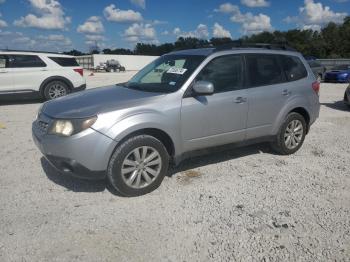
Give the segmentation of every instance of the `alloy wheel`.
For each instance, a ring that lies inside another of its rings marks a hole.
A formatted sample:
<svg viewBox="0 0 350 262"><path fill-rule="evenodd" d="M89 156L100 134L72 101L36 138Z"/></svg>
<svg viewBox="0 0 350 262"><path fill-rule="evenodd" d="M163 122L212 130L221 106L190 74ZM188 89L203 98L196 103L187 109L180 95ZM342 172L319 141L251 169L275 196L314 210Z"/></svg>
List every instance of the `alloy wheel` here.
<svg viewBox="0 0 350 262"><path fill-rule="evenodd" d="M59 83L55 83L51 85L48 92L50 99L54 99L59 97L64 96L68 93L67 92L66 87Z"/></svg>
<svg viewBox="0 0 350 262"><path fill-rule="evenodd" d="M147 146L143 146L135 149L130 152L125 158L122 164L121 171L122 177L125 183L129 186L133 188L138 189L143 188L153 183L156 179L160 173L162 165L162 160L160 155L158 151L152 147Z"/></svg>
<svg viewBox="0 0 350 262"><path fill-rule="evenodd" d="M286 131L285 129L284 140L285 145L288 149L292 150L299 146L299 145L302 141L304 133L302 122L299 120L292 120L287 126Z"/></svg>

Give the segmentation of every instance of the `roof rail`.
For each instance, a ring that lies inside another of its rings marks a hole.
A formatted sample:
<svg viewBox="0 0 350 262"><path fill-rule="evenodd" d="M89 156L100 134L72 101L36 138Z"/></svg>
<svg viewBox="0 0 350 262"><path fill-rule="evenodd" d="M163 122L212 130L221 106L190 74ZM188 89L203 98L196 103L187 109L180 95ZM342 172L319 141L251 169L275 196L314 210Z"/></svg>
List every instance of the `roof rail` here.
<svg viewBox="0 0 350 262"><path fill-rule="evenodd" d="M295 51L297 51L295 49L285 44L280 44L260 43L249 43L238 41L234 41L234 42L215 47L214 53L215 52L227 50L230 50L234 48L257 48L275 50Z"/></svg>
<svg viewBox="0 0 350 262"><path fill-rule="evenodd" d="M56 54L63 54L63 52L59 53L61 52L57 52L43 51L37 51L23 50L7 49L0 49L0 52L16 52L31 53L41 53Z"/></svg>

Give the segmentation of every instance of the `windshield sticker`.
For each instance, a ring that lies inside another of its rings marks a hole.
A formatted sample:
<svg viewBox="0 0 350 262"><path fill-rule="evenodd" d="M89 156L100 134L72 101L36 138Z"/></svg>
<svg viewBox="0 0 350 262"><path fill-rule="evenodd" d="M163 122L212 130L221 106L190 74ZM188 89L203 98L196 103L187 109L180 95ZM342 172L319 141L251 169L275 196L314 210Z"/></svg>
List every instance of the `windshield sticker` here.
<svg viewBox="0 0 350 262"><path fill-rule="evenodd" d="M176 82L169 82L169 85L174 86L176 85Z"/></svg>
<svg viewBox="0 0 350 262"><path fill-rule="evenodd" d="M185 68L180 68L172 67L166 72L169 73L182 75L188 70Z"/></svg>

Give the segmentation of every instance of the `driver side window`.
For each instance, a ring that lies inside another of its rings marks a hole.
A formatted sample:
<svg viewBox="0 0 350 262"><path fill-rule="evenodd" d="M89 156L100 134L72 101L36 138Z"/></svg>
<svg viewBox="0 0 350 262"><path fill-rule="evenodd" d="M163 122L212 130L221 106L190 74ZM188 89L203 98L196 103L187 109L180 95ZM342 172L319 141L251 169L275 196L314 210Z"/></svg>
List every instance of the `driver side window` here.
<svg viewBox="0 0 350 262"><path fill-rule="evenodd" d="M195 81L208 81L213 83L214 87L215 93L227 92L242 89L243 69L241 55L227 55L215 58L207 64L197 76Z"/></svg>

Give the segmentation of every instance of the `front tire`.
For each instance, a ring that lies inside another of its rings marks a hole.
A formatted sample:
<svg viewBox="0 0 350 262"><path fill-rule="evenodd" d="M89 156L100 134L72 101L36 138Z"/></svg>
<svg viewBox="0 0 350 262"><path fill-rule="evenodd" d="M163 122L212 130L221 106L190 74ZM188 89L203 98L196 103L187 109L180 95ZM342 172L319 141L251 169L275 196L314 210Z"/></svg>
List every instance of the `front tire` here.
<svg viewBox="0 0 350 262"><path fill-rule="evenodd" d="M304 117L298 113L293 112L288 115L286 119L282 125L275 139L271 144L272 148L278 153L282 155L287 155L292 154L299 150L303 143L306 135L307 126Z"/></svg>
<svg viewBox="0 0 350 262"><path fill-rule="evenodd" d="M117 147L110 160L107 171L107 178L112 187L121 195L131 197L143 195L153 191L161 184L168 170L169 162L169 155L164 145L157 138L147 135L139 135L130 138Z"/></svg>
<svg viewBox="0 0 350 262"><path fill-rule="evenodd" d="M63 81L55 80L57 81L52 81L47 84L46 85L44 88L44 92L43 90L44 97L46 100L50 100L67 95L69 93L69 89L66 83L62 82Z"/></svg>

